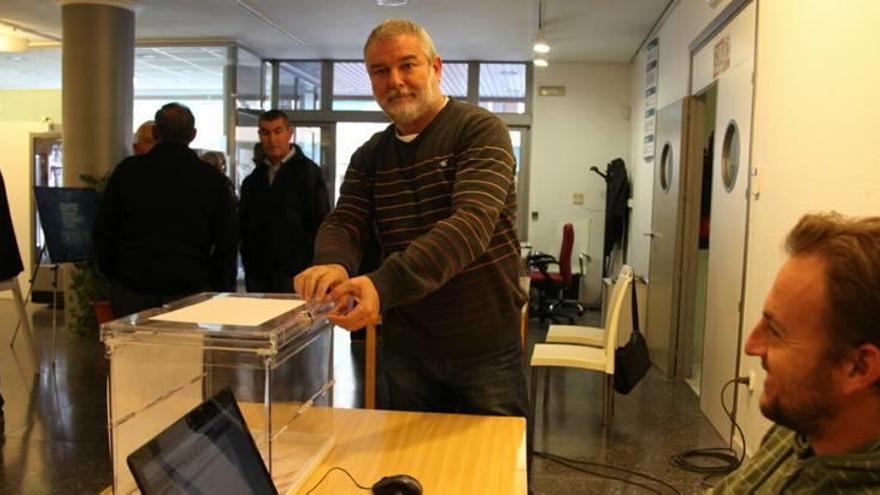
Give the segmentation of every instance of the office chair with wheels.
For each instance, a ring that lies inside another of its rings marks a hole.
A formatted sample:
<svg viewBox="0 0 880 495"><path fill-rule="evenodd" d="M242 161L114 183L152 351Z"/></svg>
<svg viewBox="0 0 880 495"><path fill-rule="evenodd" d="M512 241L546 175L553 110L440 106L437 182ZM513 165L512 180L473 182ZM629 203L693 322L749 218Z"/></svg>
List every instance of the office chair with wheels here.
<svg viewBox="0 0 880 495"><path fill-rule="evenodd" d="M563 234L559 257L555 258L547 254L535 254L527 256L530 268L530 285L537 293L537 314L542 322L548 318L555 322L563 318L567 319L570 323L574 323L574 317L564 312L568 308L576 310L578 318L584 314L584 307L577 301L564 299L564 291L572 287L575 280L571 268L571 259L574 242L574 229L572 223L566 223L563 228ZM548 268L552 265L558 266L558 271L549 271Z"/></svg>
<svg viewBox="0 0 880 495"><path fill-rule="evenodd" d="M536 418L536 406L538 379L538 372L543 370L545 375L543 401L546 409L549 396L549 373L551 367L561 367L576 368L603 373L604 380L602 421L604 425L609 425L613 409L615 358L615 351L617 347L617 336L620 320L620 314L627 289L633 280L632 268L625 266L621 271L615 293L609 309L608 323L605 329L602 345L598 347L582 345L547 343L539 343L534 346L530 360L531 372L531 398L532 418Z"/></svg>

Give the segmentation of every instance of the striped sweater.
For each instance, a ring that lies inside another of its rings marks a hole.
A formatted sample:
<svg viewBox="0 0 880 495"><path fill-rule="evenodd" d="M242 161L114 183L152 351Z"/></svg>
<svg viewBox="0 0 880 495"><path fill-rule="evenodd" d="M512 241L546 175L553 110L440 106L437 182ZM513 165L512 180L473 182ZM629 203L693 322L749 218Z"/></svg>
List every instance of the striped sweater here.
<svg viewBox="0 0 880 495"><path fill-rule="evenodd" d="M518 285L519 253L515 222L514 160L507 128L500 119L484 109L450 99L430 125L408 144L396 138L393 124L373 137L354 153L343 183L337 208L324 221L317 237L315 264L339 263L354 275L368 231L374 225L382 249L383 264L367 275L377 288L380 298L385 346L394 352L427 357L467 357L519 345L519 309L526 298Z"/></svg>

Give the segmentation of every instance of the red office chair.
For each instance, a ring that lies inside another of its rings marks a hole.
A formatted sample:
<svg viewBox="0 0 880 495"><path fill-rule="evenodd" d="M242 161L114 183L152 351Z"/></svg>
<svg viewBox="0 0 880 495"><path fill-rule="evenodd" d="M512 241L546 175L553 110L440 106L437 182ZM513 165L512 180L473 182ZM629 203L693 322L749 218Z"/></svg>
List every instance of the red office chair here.
<svg viewBox="0 0 880 495"><path fill-rule="evenodd" d="M531 269L530 274L531 286L537 293L537 314L542 322L548 318L555 322L562 318L568 319L570 323L574 323L574 317L568 314L564 314L562 310L566 308L575 308L578 316L583 316L584 308L578 301L566 300L563 295L564 291L572 287L574 279L571 269L571 258L574 241L574 231L572 223L566 223L563 228L562 242L558 259L548 254L540 254L530 255L528 259ZM558 271L554 272L547 271L550 265L558 266Z"/></svg>

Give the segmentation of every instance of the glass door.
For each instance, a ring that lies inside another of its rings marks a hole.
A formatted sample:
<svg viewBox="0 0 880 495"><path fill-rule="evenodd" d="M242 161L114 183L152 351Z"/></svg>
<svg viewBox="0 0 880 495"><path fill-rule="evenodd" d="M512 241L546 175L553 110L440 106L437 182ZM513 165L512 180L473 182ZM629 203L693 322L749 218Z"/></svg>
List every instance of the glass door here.
<svg viewBox="0 0 880 495"><path fill-rule="evenodd" d="M34 186L63 187L63 151L61 133L52 133L37 133L31 134L31 162ZM32 293L32 300L41 304L52 301L53 279L53 270L47 269L51 262L48 252L44 250L45 244L45 238L35 203L32 201L31 215L32 229L32 269L42 264L43 269L37 270Z"/></svg>

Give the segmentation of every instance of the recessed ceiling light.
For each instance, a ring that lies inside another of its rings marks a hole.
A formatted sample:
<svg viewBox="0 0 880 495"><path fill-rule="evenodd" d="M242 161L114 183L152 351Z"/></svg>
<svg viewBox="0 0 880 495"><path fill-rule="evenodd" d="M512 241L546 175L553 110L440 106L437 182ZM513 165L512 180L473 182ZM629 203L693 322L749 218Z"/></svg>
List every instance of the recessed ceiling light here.
<svg viewBox="0 0 880 495"><path fill-rule="evenodd" d="M537 67L547 67L549 64L547 60L543 58L536 58L533 60L533 64Z"/></svg>
<svg viewBox="0 0 880 495"><path fill-rule="evenodd" d="M388 7L392 7L403 6L407 4L409 0L375 0L378 6Z"/></svg>

